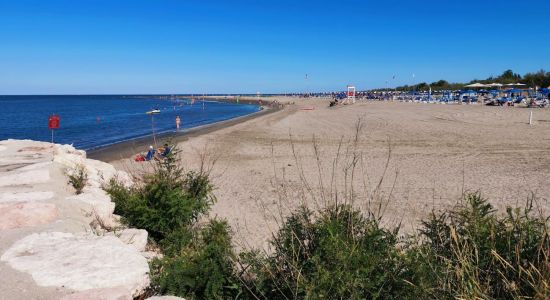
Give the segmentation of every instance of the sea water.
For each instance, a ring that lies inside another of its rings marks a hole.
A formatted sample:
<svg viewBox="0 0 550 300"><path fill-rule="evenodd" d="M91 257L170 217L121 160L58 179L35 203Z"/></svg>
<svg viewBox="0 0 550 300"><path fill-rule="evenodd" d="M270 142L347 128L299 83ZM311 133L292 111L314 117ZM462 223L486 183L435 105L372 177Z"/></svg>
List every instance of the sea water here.
<svg viewBox="0 0 550 300"><path fill-rule="evenodd" d="M54 142L64 144L72 144L78 149L88 150L150 135L176 131L176 116L180 117L181 122L180 127L182 131L192 128L238 117L256 112L261 109L256 105L186 99L169 97L160 98L152 96L124 96L120 95L112 96L67 96L0 96L0 140L9 139L29 139L43 141L51 141L51 132L48 128L48 116L55 114L60 117L60 128L54 131ZM156 108L160 109L162 113L151 115L145 113Z"/></svg>

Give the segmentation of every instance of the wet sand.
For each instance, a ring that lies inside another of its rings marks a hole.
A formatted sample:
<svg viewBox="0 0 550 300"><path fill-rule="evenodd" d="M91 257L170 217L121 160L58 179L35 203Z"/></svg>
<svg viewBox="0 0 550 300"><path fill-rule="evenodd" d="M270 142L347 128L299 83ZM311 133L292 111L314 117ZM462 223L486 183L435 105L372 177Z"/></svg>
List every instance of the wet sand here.
<svg viewBox="0 0 550 300"><path fill-rule="evenodd" d="M550 186L548 182L550 165L550 109L534 109L534 125L528 125L529 108L487 107L476 105L452 105L387 102L373 102L328 108L328 99L308 100L281 97L280 102L296 102L279 111L198 134L178 144L187 168L197 168L204 157L201 153L208 152L207 157L216 161L212 176L218 200L211 215L227 219L235 232L235 243L239 246L266 247L272 231L276 229L279 216L302 203L312 206L322 204L322 190L327 194L331 185L341 193L351 190L350 180L345 179L346 157L350 158L351 146L357 121L360 117L364 124L356 144L359 161L353 181L354 204L364 209L382 204L385 224L402 224L403 232L410 232L434 209L441 209L455 205L465 191L479 191L499 209L524 204L527 198L534 192L539 207L549 212ZM114 162L115 166L128 170L137 164L125 158ZM340 160L333 173L334 160L338 154ZM316 155L313 143L314 135L318 145ZM308 189L304 191L304 180L308 182ZM372 194L380 183L378 194Z"/></svg>

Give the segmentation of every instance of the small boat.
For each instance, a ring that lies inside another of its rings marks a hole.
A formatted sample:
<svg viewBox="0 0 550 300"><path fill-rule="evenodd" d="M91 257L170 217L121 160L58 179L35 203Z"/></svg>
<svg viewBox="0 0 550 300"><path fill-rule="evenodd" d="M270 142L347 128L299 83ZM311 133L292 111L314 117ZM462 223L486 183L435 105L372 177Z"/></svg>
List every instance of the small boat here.
<svg viewBox="0 0 550 300"><path fill-rule="evenodd" d="M154 109L152 110L145 113L147 114L159 114L161 113L160 109Z"/></svg>

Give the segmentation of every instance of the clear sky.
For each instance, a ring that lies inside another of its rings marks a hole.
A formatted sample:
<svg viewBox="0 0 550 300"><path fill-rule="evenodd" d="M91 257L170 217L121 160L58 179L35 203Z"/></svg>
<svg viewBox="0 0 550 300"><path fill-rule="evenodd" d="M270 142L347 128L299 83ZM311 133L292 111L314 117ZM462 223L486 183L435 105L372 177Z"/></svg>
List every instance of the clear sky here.
<svg viewBox="0 0 550 300"><path fill-rule="evenodd" d="M0 94L203 93L267 93L340 90L350 83L361 89L390 86L446 79L450 81L463 81L497 75L508 68L520 73L550 68L550 1L546 0L448 0L310 1L288 0L197 0L0 0Z"/></svg>

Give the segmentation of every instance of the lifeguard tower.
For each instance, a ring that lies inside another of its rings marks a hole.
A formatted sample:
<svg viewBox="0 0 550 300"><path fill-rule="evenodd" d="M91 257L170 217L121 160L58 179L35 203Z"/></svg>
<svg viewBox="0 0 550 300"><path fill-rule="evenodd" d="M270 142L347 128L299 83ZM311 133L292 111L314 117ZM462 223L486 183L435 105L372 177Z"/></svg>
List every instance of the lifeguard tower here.
<svg viewBox="0 0 550 300"><path fill-rule="evenodd" d="M347 88L347 97L345 101L344 100L344 104L351 104L355 103L356 99L356 90L355 86L348 85Z"/></svg>

